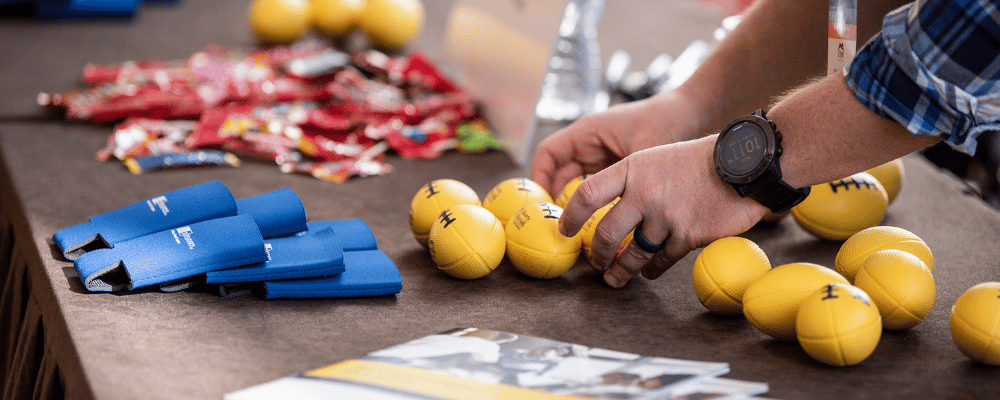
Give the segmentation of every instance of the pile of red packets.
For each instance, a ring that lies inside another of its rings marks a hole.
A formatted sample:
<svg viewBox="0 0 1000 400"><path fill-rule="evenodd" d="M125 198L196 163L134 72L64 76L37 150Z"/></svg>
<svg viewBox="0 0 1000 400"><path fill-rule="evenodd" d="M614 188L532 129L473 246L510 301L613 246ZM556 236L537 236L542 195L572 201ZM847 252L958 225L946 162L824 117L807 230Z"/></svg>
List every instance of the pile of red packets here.
<svg viewBox="0 0 1000 400"><path fill-rule="evenodd" d="M118 122L105 148L97 152L98 160L120 159L135 173L157 169L201 165L238 165L240 156L274 160L284 172L306 173L325 180L341 182L352 177L389 173L391 166L383 162L386 152L393 151L405 158L434 158L447 150L478 151L501 146L487 130L472 95L443 75L423 54L414 51L404 57L394 57L372 50L357 50L347 55L320 41L307 41L245 53L213 45L182 61L135 61L112 65L87 65L82 76L88 88L59 94L39 94L39 104L64 112L67 119L104 123Z"/></svg>

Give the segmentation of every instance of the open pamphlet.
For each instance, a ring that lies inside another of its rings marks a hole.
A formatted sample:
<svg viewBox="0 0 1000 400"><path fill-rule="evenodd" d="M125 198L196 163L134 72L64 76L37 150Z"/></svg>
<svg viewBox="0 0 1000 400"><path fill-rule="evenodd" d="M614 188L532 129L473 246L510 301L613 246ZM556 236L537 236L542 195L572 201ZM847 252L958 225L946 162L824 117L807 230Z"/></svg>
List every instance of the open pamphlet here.
<svg viewBox="0 0 1000 400"><path fill-rule="evenodd" d="M569 399L587 398L610 399L743 399L767 392L767 383L741 381L719 377L729 372L729 364L645 356L499 331L473 328L462 328L424 337L370 353L357 359L344 361L227 394L225 400L284 399Z"/></svg>

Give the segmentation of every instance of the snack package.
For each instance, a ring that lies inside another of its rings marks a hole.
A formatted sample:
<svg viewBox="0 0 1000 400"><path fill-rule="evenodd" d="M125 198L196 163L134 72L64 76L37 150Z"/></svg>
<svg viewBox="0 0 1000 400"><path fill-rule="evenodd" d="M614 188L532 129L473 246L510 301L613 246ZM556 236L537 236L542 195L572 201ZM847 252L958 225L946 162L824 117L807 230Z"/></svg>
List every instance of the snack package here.
<svg viewBox="0 0 1000 400"><path fill-rule="evenodd" d="M392 57L375 50L342 53L321 40L306 40L287 46L276 46L247 52L212 44L182 60L140 60L111 64L89 64L84 68L82 81L88 87L55 94L39 93L39 105L64 112L66 119L103 123L118 122L105 147L97 152L98 160L128 160L129 169L140 172L181 166L216 165L238 165L238 155L276 162L283 171L309 174L321 179L338 182L354 177L388 173L392 168L384 162L386 152L393 152L405 158L434 158L451 149L481 149L497 145L481 130L473 130L475 139L456 139L458 126L481 119L477 103L470 94L439 71L423 54L414 51L404 57Z"/></svg>

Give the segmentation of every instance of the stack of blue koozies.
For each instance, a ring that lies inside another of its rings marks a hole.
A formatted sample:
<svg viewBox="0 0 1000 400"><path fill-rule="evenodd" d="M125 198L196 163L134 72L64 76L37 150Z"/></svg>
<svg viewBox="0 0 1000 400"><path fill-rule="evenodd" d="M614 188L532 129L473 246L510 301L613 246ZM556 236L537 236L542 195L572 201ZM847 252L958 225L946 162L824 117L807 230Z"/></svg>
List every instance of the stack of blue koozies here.
<svg viewBox="0 0 1000 400"><path fill-rule="evenodd" d="M202 284L209 285L227 297L256 293L264 298L311 298L368 296L398 293L401 289L401 276L394 263L380 250L370 229L359 219L332 220L308 222L302 202L292 190L285 188L272 192L237 200L221 181L213 181L177 190L92 217L89 222L64 228L53 235L53 240L66 258L73 261L80 280L89 291L122 291L157 285L162 291L175 291Z"/></svg>

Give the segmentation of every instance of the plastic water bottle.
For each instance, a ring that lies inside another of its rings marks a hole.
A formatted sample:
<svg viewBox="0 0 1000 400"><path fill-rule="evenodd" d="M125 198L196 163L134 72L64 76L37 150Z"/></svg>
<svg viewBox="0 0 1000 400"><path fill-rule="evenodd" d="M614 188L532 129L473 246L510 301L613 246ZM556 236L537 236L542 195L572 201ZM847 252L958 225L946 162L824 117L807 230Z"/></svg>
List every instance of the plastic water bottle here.
<svg viewBox="0 0 1000 400"><path fill-rule="evenodd" d="M536 110L536 116L542 119L557 121L567 121L576 119L583 115L602 111L608 107L609 97L602 84L601 62L599 46L597 42L597 26L604 4L603 0L568 0L558 31L558 38L545 76Z"/></svg>

